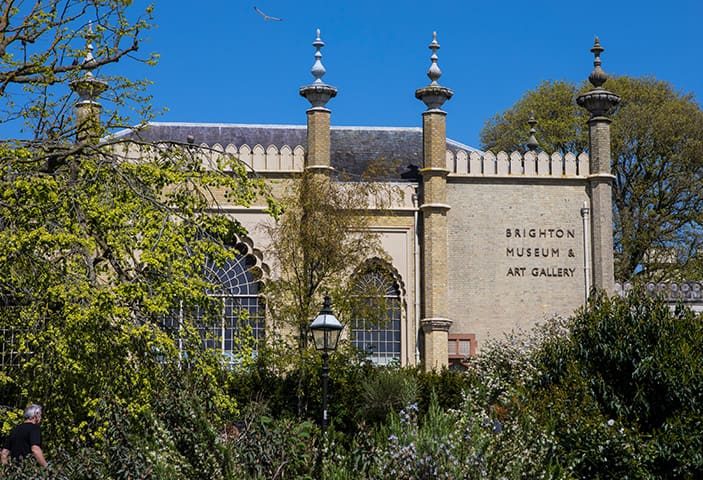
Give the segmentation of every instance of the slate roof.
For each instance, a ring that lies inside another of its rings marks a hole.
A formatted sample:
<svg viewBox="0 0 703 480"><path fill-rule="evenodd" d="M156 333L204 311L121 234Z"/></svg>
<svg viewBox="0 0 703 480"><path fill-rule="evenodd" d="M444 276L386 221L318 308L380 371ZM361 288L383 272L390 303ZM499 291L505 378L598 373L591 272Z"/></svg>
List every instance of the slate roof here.
<svg viewBox="0 0 703 480"><path fill-rule="evenodd" d="M381 176L373 174L374 178L399 179L400 173L404 172L410 164L418 166L422 165L422 129L415 127L355 127L331 126L331 162L333 167L339 171L356 176L368 171L369 167L389 172ZM186 142L188 137L192 136L196 145L205 144L210 146L217 144L224 146L232 144L238 147L244 144L253 147L258 144L266 148L272 144L280 149L284 144L293 148L298 145L306 147L306 127L302 125L263 125L184 123L166 123L157 122L148 124L142 131L124 130L115 136L136 136L145 141L155 142L164 141ZM447 149L455 152L459 150L476 151L476 149L447 138Z"/></svg>

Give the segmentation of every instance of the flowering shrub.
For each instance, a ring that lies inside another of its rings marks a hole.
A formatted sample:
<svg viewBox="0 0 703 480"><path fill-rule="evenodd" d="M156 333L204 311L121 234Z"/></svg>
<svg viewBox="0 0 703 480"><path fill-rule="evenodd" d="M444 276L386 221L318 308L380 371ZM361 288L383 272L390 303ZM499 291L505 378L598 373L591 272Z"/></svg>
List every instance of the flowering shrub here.
<svg viewBox="0 0 703 480"><path fill-rule="evenodd" d="M437 406L444 392L438 390L426 413L414 403L388 419L374 434L366 433L346 451L339 443L325 471L331 479L490 479L697 478L703 477L703 432L700 421L703 416L703 329L701 318L683 309L671 310L666 304L636 292L625 299L595 296L588 307L569 319L555 318L528 333L518 332L484 346L480 355L469 362L463 399L458 410Z"/></svg>
<svg viewBox="0 0 703 480"><path fill-rule="evenodd" d="M381 438L386 438L385 448L380 448L377 458L377 478L414 479L448 479L461 478L462 463L459 457L461 451L460 432L453 427L458 417L455 412L445 412L438 408L436 400L430 403L430 408L422 424L418 420L418 404L412 404L401 411L399 415L393 416L386 427L380 431Z"/></svg>
<svg viewBox="0 0 703 480"><path fill-rule="evenodd" d="M268 411L265 405L253 403L246 408L241 433L231 441L236 468L233 478L240 479L311 478L315 466L318 437L316 425L308 421L300 421L290 418L274 419Z"/></svg>

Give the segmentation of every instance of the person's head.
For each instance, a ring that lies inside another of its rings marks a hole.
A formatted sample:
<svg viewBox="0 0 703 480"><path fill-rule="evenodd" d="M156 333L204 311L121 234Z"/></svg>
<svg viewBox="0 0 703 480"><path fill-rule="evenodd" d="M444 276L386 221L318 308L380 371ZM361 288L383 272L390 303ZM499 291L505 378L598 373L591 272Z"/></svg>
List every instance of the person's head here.
<svg viewBox="0 0 703 480"><path fill-rule="evenodd" d="M24 414L25 421L34 421L38 424L41 420L42 412L42 407L36 404L32 404L25 409Z"/></svg>

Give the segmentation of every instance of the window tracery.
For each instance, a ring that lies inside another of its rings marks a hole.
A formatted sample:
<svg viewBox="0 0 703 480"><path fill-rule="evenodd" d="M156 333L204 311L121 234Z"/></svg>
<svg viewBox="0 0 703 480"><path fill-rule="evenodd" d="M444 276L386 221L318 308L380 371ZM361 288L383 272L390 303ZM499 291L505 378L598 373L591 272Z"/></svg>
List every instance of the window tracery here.
<svg viewBox="0 0 703 480"><path fill-rule="evenodd" d="M398 284L388 270L377 264L372 266L356 278L355 288L360 296L368 297L368 302L381 301L385 311L384 318L379 321L375 321L358 317L351 320L351 339L353 346L366 353L369 360L378 365L386 365L392 362L399 362L401 355L401 292Z"/></svg>

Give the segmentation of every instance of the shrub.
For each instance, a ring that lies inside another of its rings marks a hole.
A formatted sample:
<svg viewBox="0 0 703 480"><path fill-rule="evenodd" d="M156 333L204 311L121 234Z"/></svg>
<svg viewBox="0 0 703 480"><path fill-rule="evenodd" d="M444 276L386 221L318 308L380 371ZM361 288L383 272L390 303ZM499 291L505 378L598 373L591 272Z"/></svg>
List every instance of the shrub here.
<svg viewBox="0 0 703 480"><path fill-rule="evenodd" d="M232 445L236 467L234 478L238 479L311 478L315 467L318 433L316 426L310 421L300 421L290 418L273 418L264 404L250 403L244 412L244 424L240 435L234 440Z"/></svg>

